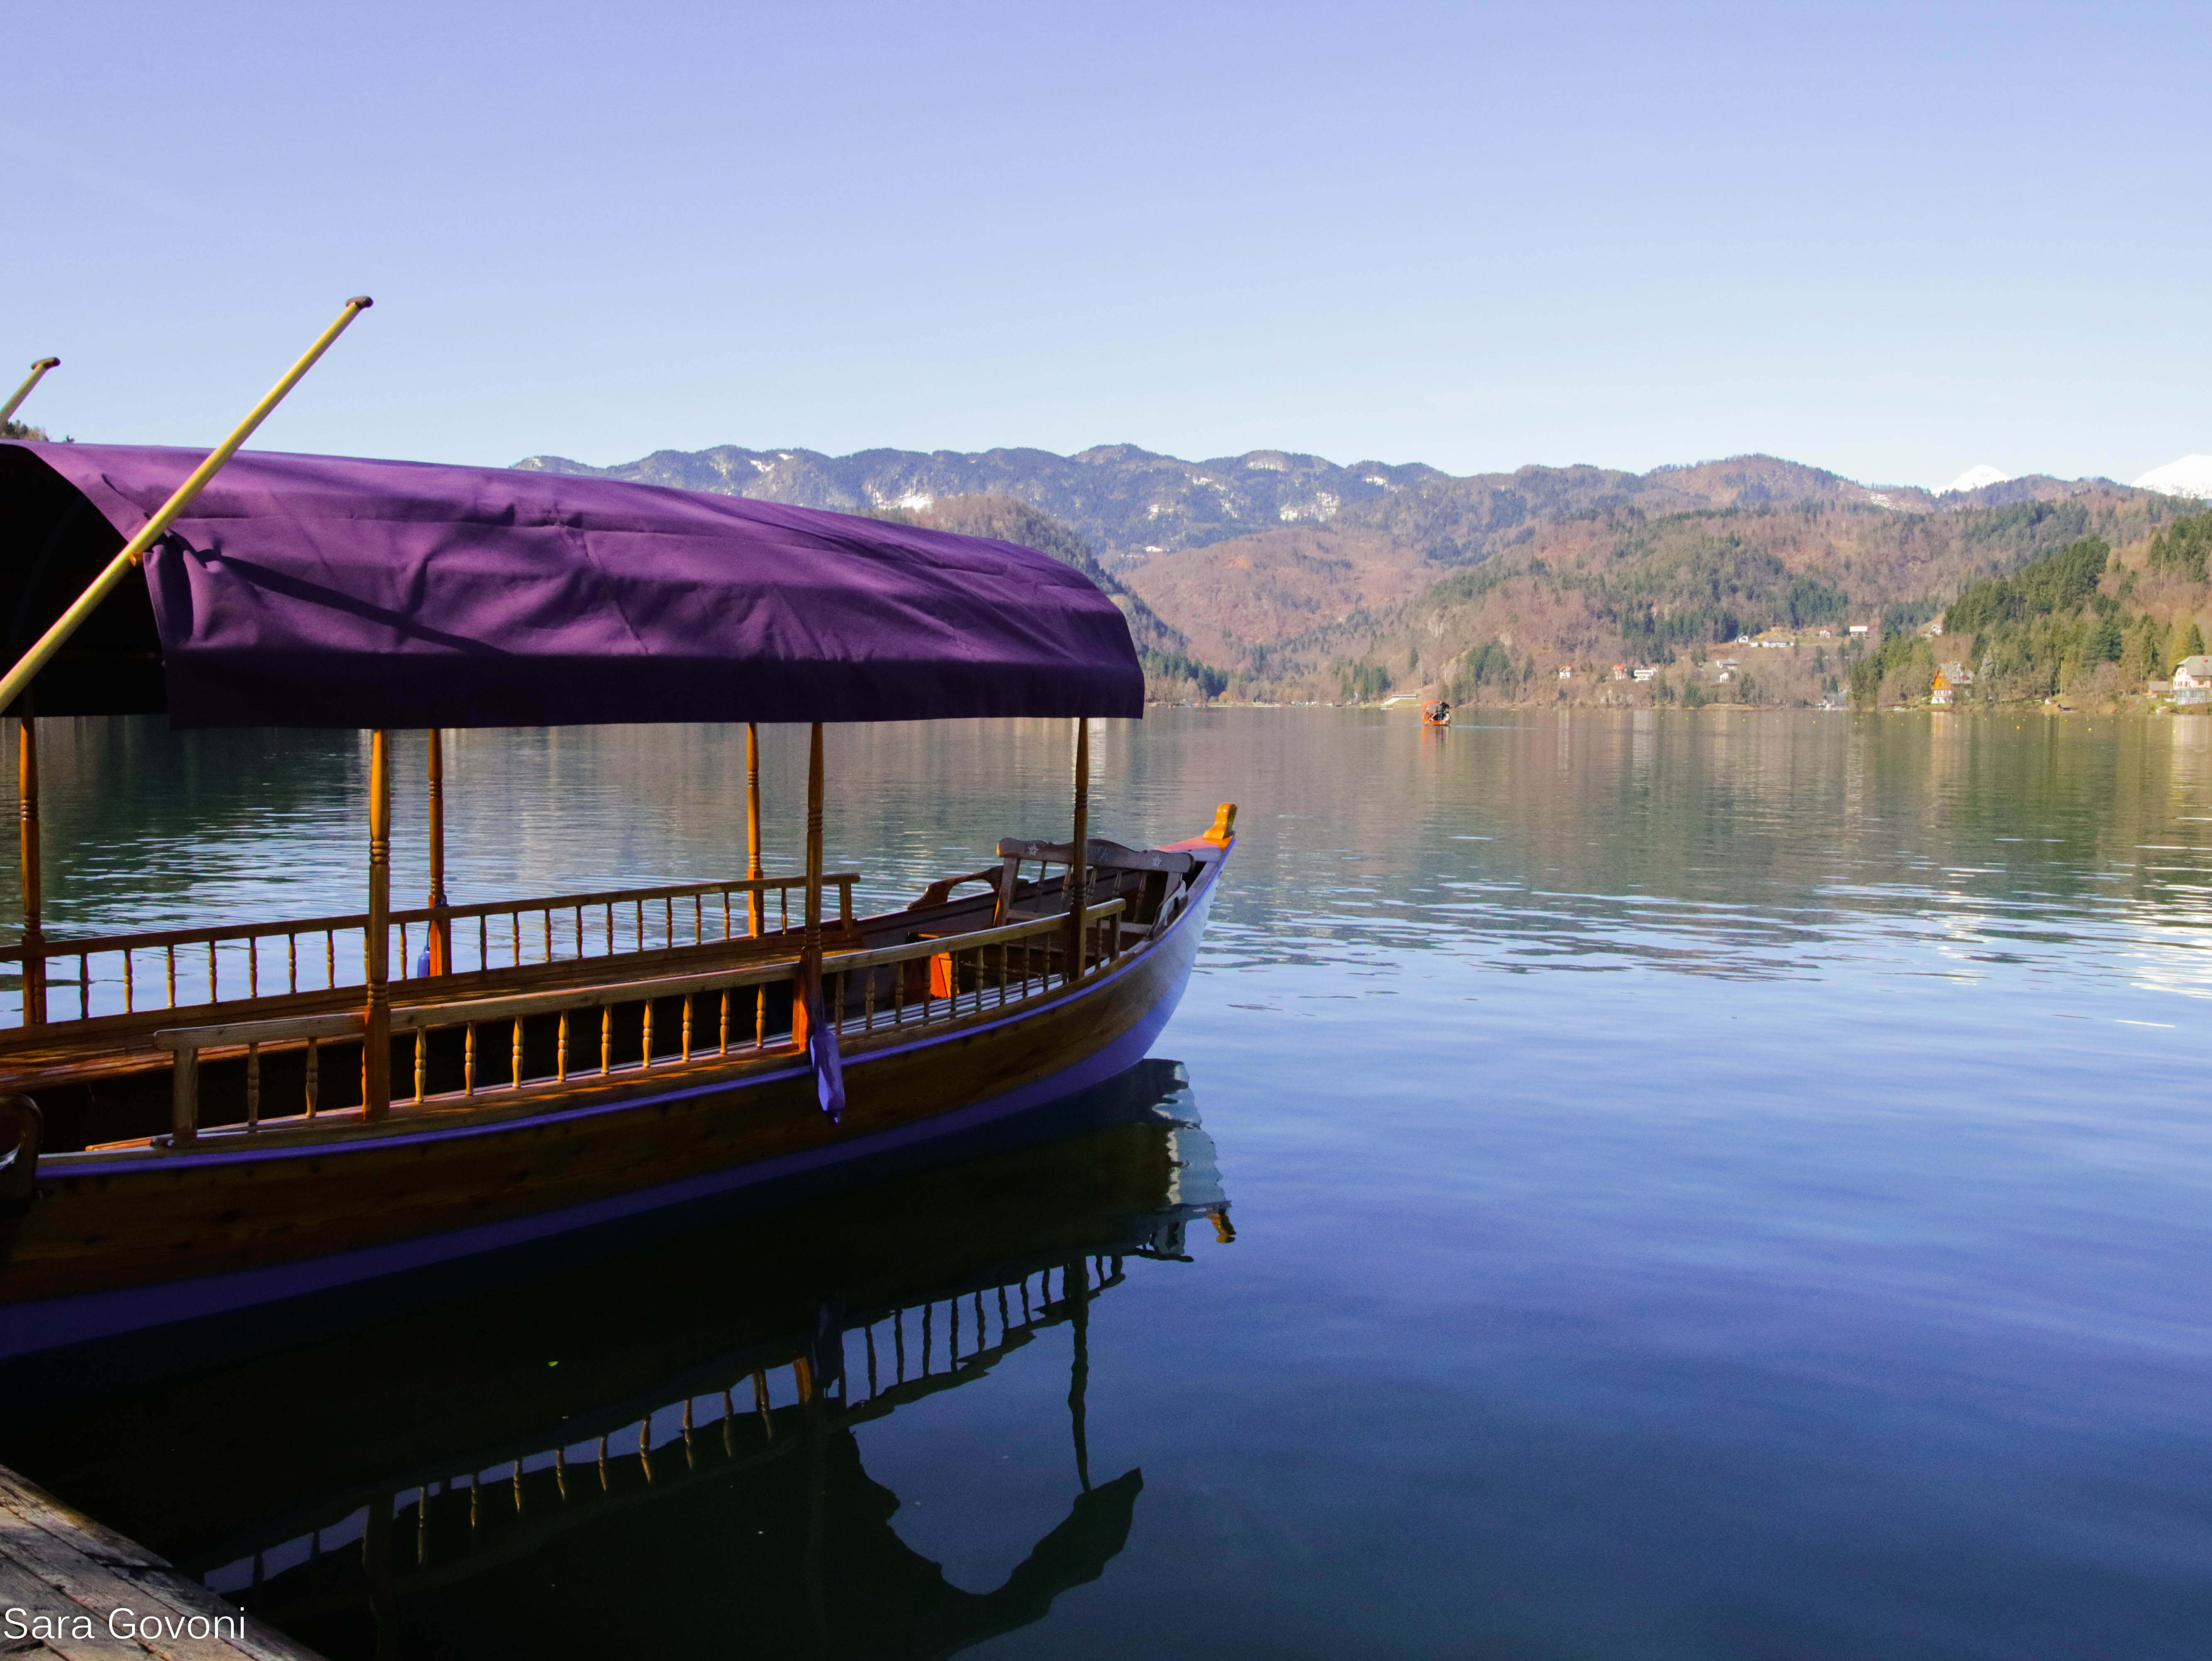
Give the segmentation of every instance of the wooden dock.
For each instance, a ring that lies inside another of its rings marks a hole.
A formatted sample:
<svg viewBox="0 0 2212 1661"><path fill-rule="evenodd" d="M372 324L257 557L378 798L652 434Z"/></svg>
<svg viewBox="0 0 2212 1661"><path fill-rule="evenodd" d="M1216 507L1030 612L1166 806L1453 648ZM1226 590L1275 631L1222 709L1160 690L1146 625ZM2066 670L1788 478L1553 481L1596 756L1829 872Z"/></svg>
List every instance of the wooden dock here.
<svg viewBox="0 0 2212 1661"><path fill-rule="evenodd" d="M319 1661L313 1652L258 1622L155 1555L64 1505L9 1469L0 1468L0 1654L14 1661L133 1661L149 1656L172 1661Z"/></svg>

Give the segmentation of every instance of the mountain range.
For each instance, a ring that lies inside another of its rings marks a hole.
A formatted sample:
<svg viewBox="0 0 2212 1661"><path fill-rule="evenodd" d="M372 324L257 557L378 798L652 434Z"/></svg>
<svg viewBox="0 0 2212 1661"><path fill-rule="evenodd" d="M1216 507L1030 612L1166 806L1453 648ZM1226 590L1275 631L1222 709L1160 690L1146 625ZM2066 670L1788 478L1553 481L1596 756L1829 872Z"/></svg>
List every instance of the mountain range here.
<svg viewBox="0 0 2212 1661"><path fill-rule="evenodd" d="M1456 476L1420 464L1336 463L1306 453L1265 450L1193 462L1122 444L1063 455L1025 448L974 453L870 450L837 458L805 449L664 451L611 468L535 455L520 468L600 476L902 519L1023 541L1089 571L1127 613L1158 695L1282 699L1364 695L1385 687L1459 687L1464 696L1530 697L1538 669L1601 669L1616 660L1663 661L1772 626L1929 618L1966 581L2008 571L2088 534L2119 543L2148 536L2196 504L2156 489L1976 469L1944 492L1863 485L1820 468L1759 454L1635 473L1589 465ZM1815 697L1826 684L1814 678L1794 694Z"/></svg>

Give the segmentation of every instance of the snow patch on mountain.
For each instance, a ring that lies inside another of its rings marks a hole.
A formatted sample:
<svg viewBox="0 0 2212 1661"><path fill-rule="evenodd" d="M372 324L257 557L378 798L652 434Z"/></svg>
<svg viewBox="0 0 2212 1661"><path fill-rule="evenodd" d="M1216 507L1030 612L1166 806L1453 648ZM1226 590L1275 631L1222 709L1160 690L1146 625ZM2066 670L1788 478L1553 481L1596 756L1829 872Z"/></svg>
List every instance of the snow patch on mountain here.
<svg viewBox="0 0 2212 1661"><path fill-rule="evenodd" d="M1968 492L2008 481L2012 476L1990 465L1981 464L1970 468L1942 489L1938 494Z"/></svg>
<svg viewBox="0 0 2212 1661"><path fill-rule="evenodd" d="M2188 455L2145 474L2134 482L2136 488L2150 490L2168 495L2212 500L2212 455L2198 453Z"/></svg>

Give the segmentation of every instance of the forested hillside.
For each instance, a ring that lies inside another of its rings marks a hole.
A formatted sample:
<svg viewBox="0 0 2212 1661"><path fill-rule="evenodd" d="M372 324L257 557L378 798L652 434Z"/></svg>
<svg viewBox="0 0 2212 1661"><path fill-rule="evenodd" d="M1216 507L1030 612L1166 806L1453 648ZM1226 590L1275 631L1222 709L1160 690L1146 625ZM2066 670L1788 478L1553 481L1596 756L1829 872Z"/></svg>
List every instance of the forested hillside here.
<svg viewBox="0 0 2212 1661"><path fill-rule="evenodd" d="M1443 570L1404 545L1335 528L1265 537L1164 557L1129 575L1129 585L1185 630L1196 654L1230 670L1231 691L1266 699L1372 696L1380 691L1436 688L1462 701L1663 701L1699 685L1701 697L1803 703L1838 695L1851 665L1850 624L1892 634L1930 620L1966 582L2009 571L2093 534L2115 544L2143 539L2188 504L2100 484L2061 501L1914 513L1856 503L1740 507L1652 516L1633 508L1583 512L1532 526L1510 546L1474 564ZM1766 653L1726 672L1734 641L1779 630L1807 636L1805 651ZM1613 666L1654 669L1650 682L1613 684Z"/></svg>
<svg viewBox="0 0 2212 1661"><path fill-rule="evenodd" d="M1964 668L1972 678L1954 691L1959 703L2036 700L2061 695L2086 705L2106 706L2169 678L2176 663L2205 649L2203 622L2212 612L2212 513L2197 513L2117 550L2103 535L2083 538L2008 575L1980 577L1966 583L1944 612L1941 636L1900 633L1885 641L1853 673L1853 699L1864 708L1907 703L1928 697L1936 674L1948 664L1948 679Z"/></svg>
<svg viewBox="0 0 2212 1661"><path fill-rule="evenodd" d="M1224 691L1226 678L1188 656L1188 641L1101 566L1095 553L1078 533L1017 498L999 495L947 497L924 507L880 510L879 516L963 534L1000 539L1032 548L1083 572L1111 596L1129 623L1133 640L1146 666L1148 696L1162 702L1200 702Z"/></svg>

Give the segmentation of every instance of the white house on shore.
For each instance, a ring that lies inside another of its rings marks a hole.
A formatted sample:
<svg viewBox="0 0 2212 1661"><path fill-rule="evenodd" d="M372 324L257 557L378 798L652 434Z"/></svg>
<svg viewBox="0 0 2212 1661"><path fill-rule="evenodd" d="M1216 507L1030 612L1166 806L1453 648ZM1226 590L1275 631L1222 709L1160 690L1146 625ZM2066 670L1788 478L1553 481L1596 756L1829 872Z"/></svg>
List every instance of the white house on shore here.
<svg viewBox="0 0 2212 1661"><path fill-rule="evenodd" d="M2184 659L2176 667L2172 684L2172 700L2178 704L2201 704L2212 703L2212 655L2195 654Z"/></svg>

